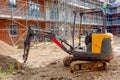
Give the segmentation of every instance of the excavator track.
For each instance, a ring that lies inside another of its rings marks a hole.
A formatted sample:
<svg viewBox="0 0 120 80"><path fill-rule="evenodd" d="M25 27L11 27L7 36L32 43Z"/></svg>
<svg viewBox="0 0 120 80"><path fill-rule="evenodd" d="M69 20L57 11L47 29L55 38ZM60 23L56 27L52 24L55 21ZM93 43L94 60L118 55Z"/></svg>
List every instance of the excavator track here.
<svg viewBox="0 0 120 80"><path fill-rule="evenodd" d="M80 61L79 60L71 62L70 67L72 73L76 72L74 71L83 70L105 70L106 68L106 62L104 61Z"/></svg>
<svg viewBox="0 0 120 80"><path fill-rule="evenodd" d="M63 59L63 63L65 67L68 66L70 66L71 62L75 59L74 58L73 56L68 56Z"/></svg>

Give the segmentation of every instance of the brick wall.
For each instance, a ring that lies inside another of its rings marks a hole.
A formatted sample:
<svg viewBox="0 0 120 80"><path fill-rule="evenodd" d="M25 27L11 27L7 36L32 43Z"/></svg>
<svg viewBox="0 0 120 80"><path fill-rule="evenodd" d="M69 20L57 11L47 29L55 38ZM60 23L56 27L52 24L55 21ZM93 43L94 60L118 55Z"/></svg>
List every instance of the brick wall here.
<svg viewBox="0 0 120 80"><path fill-rule="evenodd" d="M19 42L17 41L21 38L22 40L21 36L22 38L22 35L24 39L26 35L23 36L24 33L26 32L26 28L30 25L37 25L41 27L39 28L45 28L45 22L37 21L39 22L35 21L31 21L33 20L29 21L29 19L26 23L26 20L22 20L16 19L18 20L14 19L15 21L15 22L9 19L5 19L1 17L0 20L0 40L4 41L9 44L11 45L12 43L11 39L12 39L14 43ZM11 38L9 35L9 26L12 24L16 24L18 27L18 35L15 37ZM17 2L17 7L18 9L22 7L24 10L27 10L27 4L25 3L29 0L16 0ZM2 0L4 1L0 1L0 7L8 7L9 10L8 4L8 0ZM44 12L45 11L43 6L40 6L40 12ZM44 0L38 0L39 1L40 5L44 5ZM38 1L36 0L31 0L35 2Z"/></svg>

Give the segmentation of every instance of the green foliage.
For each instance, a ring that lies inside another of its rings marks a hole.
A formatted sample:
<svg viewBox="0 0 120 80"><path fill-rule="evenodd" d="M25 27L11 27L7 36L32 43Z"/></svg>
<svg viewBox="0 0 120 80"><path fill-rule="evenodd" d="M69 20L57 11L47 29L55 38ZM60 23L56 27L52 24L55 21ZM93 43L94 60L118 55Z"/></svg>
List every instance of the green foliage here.
<svg viewBox="0 0 120 80"><path fill-rule="evenodd" d="M15 66L11 65L13 66L10 66L8 71L9 73L13 73L15 68Z"/></svg>
<svg viewBox="0 0 120 80"><path fill-rule="evenodd" d="M0 71L1 73L2 69L0 66Z"/></svg>
<svg viewBox="0 0 120 80"><path fill-rule="evenodd" d="M4 72L2 72L2 67L0 67L0 77L9 75L13 73L15 68L16 67L12 65L12 66L9 67L8 71Z"/></svg>

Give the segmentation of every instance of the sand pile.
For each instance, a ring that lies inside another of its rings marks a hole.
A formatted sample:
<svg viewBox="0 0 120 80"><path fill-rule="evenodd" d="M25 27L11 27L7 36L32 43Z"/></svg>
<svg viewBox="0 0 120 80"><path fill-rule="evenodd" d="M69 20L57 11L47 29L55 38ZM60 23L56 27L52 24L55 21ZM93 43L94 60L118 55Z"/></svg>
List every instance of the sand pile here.
<svg viewBox="0 0 120 80"><path fill-rule="evenodd" d="M16 53L17 51L17 49L16 48L9 45L2 41L0 41L0 54L5 55L9 55L13 53Z"/></svg>

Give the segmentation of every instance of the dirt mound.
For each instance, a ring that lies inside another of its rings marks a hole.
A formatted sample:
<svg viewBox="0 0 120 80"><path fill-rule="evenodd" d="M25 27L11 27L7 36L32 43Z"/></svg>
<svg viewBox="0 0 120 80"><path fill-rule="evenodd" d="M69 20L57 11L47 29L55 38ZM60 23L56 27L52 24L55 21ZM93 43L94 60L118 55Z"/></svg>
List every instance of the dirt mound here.
<svg viewBox="0 0 120 80"><path fill-rule="evenodd" d="M11 53L16 53L17 51L17 49L9 45L2 41L0 41L0 54L4 55L13 54Z"/></svg>
<svg viewBox="0 0 120 80"><path fill-rule="evenodd" d="M10 67L15 65L16 60L15 59L8 56L0 55L0 67L2 71L8 71Z"/></svg>
<svg viewBox="0 0 120 80"><path fill-rule="evenodd" d="M16 48L9 45L2 41L0 41L0 67L2 71L6 71L9 70L9 69L12 65L13 67L16 61L14 58L9 57L9 55L17 53L17 49Z"/></svg>

